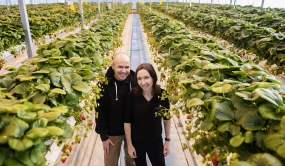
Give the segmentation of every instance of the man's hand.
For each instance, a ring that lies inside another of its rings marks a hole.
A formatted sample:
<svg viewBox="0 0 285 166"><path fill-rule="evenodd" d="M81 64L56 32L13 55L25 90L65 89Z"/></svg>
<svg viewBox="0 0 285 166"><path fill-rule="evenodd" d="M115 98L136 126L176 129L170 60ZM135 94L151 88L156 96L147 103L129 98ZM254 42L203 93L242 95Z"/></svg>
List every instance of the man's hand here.
<svg viewBox="0 0 285 166"><path fill-rule="evenodd" d="M110 139L106 139L108 140L102 142L103 145L103 149L106 154L110 153L109 152L109 145L110 143L113 147L114 145L114 144Z"/></svg>

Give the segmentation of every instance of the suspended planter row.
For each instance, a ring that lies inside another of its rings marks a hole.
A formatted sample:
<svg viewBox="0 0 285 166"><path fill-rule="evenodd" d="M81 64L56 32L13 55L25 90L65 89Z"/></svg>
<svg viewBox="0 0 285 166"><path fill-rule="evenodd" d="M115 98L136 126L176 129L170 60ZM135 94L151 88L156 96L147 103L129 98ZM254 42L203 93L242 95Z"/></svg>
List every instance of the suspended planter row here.
<svg viewBox="0 0 285 166"><path fill-rule="evenodd" d="M75 11L71 10L69 6L65 3L58 4L47 4L31 5L27 5L27 11L29 19L29 23L32 37L35 41L38 40L46 35L51 35L58 30L67 29L70 27L79 26L80 21L80 17L78 4L75 4ZM0 7L0 52L1 52L24 42L24 32L22 26L20 14L19 7L15 5L8 8L4 7ZM83 3L84 11L84 16L86 23L97 17L98 15L97 3L88 3L87 5Z"/></svg>
<svg viewBox="0 0 285 166"><path fill-rule="evenodd" d="M112 11L107 15L99 19L90 29L81 31L79 34L70 35L64 39L59 38L49 44L40 46L37 51L38 55L30 59L19 68L11 67L7 67L8 73L0 76L0 157L0 165L10 166L13 165L44 165L46 161L44 154L48 152L48 147L43 143L49 140L56 141L56 143L61 144L67 139L73 140L69 145L76 143L80 143L80 140L84 135L78 126L83 126L87 129L91 129L93 119L90 119L92 112L90 108L96 104L96 100L100 95L100 88L97 83L105 80L103 73L105 65L110 65L111 57L106 56L107 52L112 51L121 44L120 35L123 29L131 4L127 4ZM76 122L74 127L70 126L67 122L72 116ZM73 137L73 131L77 131L79 134Z"/></svg>
<svg viewBox="0 0 285 166"><path fill-rule="evenodd" d="M280 90L282 85L280 81L250 61L246 61L234 54L226 50L218 44L216 40L210 39L204 35L190 31L185 25L170 19L162 14L155 12L150 13L149 7L143 5L139 5L138 10L146 33L153 50L157 52L157 56L154 57L154 61L159 64L159 70L166 74L167 82L166 87L170 100L174 107L172 113L182 112L184 114L188 114L186 124L187 123L185 136L193 144L189 149L203 156L203 161L208 165L226 165L226 164L238 166L251 165L271 165L280 166L285 163L284 139L285 119L285 106L284 102L285 96Z"/></svg>
<svg viewBox="0 0 285 166"><path fill-rule="evenodd" d="M244 21L239 20L231 19L217 15L210 15L198 12L194 12L189 10L173 7L174 8L169 8L168 13L172 17L176 18L186 24L186 25L221 38L229 42L234 44L238 48L242 48L247 50L257 55L258 59L257 61L267 60L266 65L271 65L276 64L278 67L274 73L280 73L284 72L285 67L284 63L285 53L285 34L277 31L271 28L265 27L261 27L256 24ZM165 12L165 8L155 3L152 8Z"/></svg>

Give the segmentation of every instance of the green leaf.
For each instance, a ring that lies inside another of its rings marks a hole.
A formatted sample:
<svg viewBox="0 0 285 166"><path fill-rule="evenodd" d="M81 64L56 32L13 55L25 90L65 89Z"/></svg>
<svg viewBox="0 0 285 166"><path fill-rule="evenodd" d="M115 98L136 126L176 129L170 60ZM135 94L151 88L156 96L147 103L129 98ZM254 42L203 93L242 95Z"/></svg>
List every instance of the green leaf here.
<svg viewBox="0 0 285 166"><path fill-rule="evenodd" d="M33 98L33 103L36 104L44 104L46 100L47 96L45 94L37 93Z"/></svg>
<svg viewBox="0 0 285 166"><path fill-rule="evenodd" d="M229 131L232 124L232 122L226 122L222 123L222 124L218 126L217 130L221 132Z"/></svg>
<svg viewBox="0 0 285 166"><path fill-rule="evenodd" d="M230 166L257 166L244 161L234 161L230 163Z"/></svg>
<svg viewBox="0 0 285 166"><path fill-rule="evenodd" d="M69 93L73 92L72 91L72 88L70 87L75 86L79 83L82 82L82 77L79 75L75 73L70 73L72 74L64 74L61 78L61 82L65 88L65 90ZM84 85L83 86L84 88Z"/></svg>
<svg viewBox="0 0 285 166"><path fill-rule="evenodd" d="M276 153L284 159L285 159L285 144L284 144L278 148L276 152L278 152Z"/></svg>
<svg viewBox="0 0 285 166"><path fill-rule="evenodd" d="M24 111L28 109L28 106L27 106L23 104L16 104L12 105L8 104L10 105L5 106L6 111L9 113L14 113L14 114L18 112L19 111Z"/></svg>
<svg viewBox="0 0 285 166"><path fill-rule="evenodd" d="M197 98L194 98L189 100L188 98L186 106L188 108L190 108L194 106L203 105L204 103L201 99Z"/></svg>
<svg viewBox="0 0 285 166"><path fill-rule="evenodd" d="M283 116L281 120L280 125L281 129L285 130L285 116Z"/></svg>
<svg viewBox="0 0 285 166"><path fill-rule="evenodd" d="M27 111L33 111L35 108L34 104L31 102L24 102L24 105L28 107L26 110Z"/></svg>
<svg viewBox="0 0 285 166"><path fill-rule="evenodd" d="M65 113L69 111L67 110L69 110L67 106L57 106L52 108L48 111L52 112L56 112Z"/></svg>
<svg viewBox="0 0 285 166"><path fill-rule="evenodd" d="M211 90L214 92L219 93L226 93L230 91L232 87L232 85L230 84L226 84L218 82L216 83L211 86Z"/></svg>
<svg viewBox="0 0 285 166"><path fill-rule="evenodd" d="M45 158L46 146L45 147L44 143L40 143L40 144L34 147L31 151L31 153L30 158L35 165L44 165L46 160Z"/></svg>
<svg viewBox="0 0 285 166"><path fill-rule="evenodd" d="M262 98L275 105L276 106L282 106L283 104L283 100L280 94L278 94L278 92L272 89L270 89L258 88L253 91L256 93Z"/></svg>
<svg viewBox="0 0 285 166"><path fill-rule="evenodd" d="M49 121L51 121L59 117L61 114L60 112L46 112L48 113L43 113L38 116L40 118L45 118Z"/></svg>
<svg viewBox="0 0 285 166"><path fill-rule="evenodd" d="M191 88L196 89L202 89L205 85L205 83L201 82L197 82L199 83L191 84Z"/></svg>
<svg viewBox="0 0 285 166"><path fill-rule="evenodd" d="M74 87L73 85L72 88L78 91L85 93L89 93L90 92L92 88L85 82L81 81L82 82L78 82L74 83Z"/></svg>
<svg viewBox="0 0 285 166"><path fill-rule="evenodd" d="M275 157L273 155L266 153L262 153L260 154L255 154L251 156L248 160L248 162L249 162L255 165L256 166L282 166L281 162Z"/></svg>
<svg viewBox="0 0 285 166"><path fill-rule="evenodd" d="M48 130L50 135L55 136L60 136L64 134L64 130L58 127L53 126L49 126L49 127L44 128L47 130Z"/></svg>
<svg viewBox="0 0 285 166"><path fill-rule="evenodd" d="M34 165L34 164L30 158L30 151L26 151L21 153L19 154L21 155L17 156L17 160L20 161L26 165Z"/></svg>
<svg viewBox="0 0 285 166"><path fill-rule="evenodd" d="M248 111L247 113L243 114L239 120L238 119L237 124L240 124L244 129L252 131L255 130L260 130L263 126L263 122L261 117L259 117L256 111Z"/></svg>
<svg viewBox="0 0 285 166"><path fill-rule="evenodd" d="M179 62L178 60L174 59L170 59L169 61L168 59L166 63L167 65L172 67L177 65Z"/></svg>
<svg viewBox="0 0 285 166"><path fill-rule="evenodd" d="M48 130L45 128L44 128L37 127L33 128L28 131L25 136L28 138L33 139L33 140L36 139L45 137L48 133Z"/></svg>
<svg viewBox="0 0 285 166"><path fill-rule="evenodd" d="M281 120L284 115L285 117L285 112L277 112L277 109L275 105L274 107L274 105L270 103L265 103L267 104L263 104L259 107L259 111L262 117L266 119L279 120Z"/></svg>
<svg viewBox="0 0 285 166"><path fill-rule="evenodd" d="M237 135L235 136L230 139L230 143L233 147L237 147L241 145L243 143L244 139L244 137L240 135Z"/></svg>
<svg viewBox="0 0 285 166"><path fill-rule="evenodd" d="M25 97L26 97L28 93L28 91L30 87L27 83L23 83L18 85L15 87L15 93L20 94L24 95L22 96Z"/></svg>
<svg viewBox="0 0 285 166"><path fill-rule="evenodd" d="M7 158L4 162L4 166L26 166L24 165L13 158Z"/></svg>
<svg viewBox="0 0 285 166"><path fill-rule="evenodd" d="M59 94L66 94L66 91L59 88L55 88L51 90L51 92Z"/></svg>
<svg viewBox="0 0 285 166"><path fill-rule="evenodd" d="M285 135L281 133L276 133L268 135L267 135L265 139L264 138L264 143L266 147L272 150L277 151L277 149L285 144Z"/></svg>
<svg viewBox="0 0 285 166"><path fill-rule="evenodd" d="M38 77L32 76L24 76L20 78L20 81L30 81L37 78Z"/></svg>
<svg viewBox="0 0 285 166"><path fill-rule="evenodd" d="M233 120L234 118L234 113L232 109L229 105L228 102L224 102L222 103L217 103L216 106L215 118L216 118L223 121L226 120Z"/></svg>
<svg viewBox="0 0 285 166"><path fill-rule="evenodd" d="M254 140L254 136L252 132L250 131L246 131L244 135L245 139L244 142L247 143L252 143Z"/></svg>
<svg viewBox="0 0 285 166"><path fill-rule="evenodd" d="M49 121L45 118L41 118L39 119L34 122L33 121L32 128L38 128L36 127L42 128L46 127L48 122Z"/></svg>
<svg viewBox="0 0 285 166"><path fill-rule="evenodd" d="M0 147L0 165L4 165L3 164L7 156L12 156L13 155L10 148Z"/></svg>
<svg viewBox="0 0 285 166"><path fill-rule="evenodd" d="M33 146L33 141L25 137L22 140L10 137L8 141L9 146L13 149L17 151L24 151L28 149Z"/></svg>
<svg viewBox="0 0 285 166"><path fill-rule="evenodd" d="M41 84L37 86L34 88L41 90L41 91L45 91L50 89L50 85L48 84Z"/></svg>
<svg viewBox="0 0 285 166"><path fill-rule="evenodd" d="M74 131L66 122L63 127L64 131L63 136L62 134L63 137L68 139L72 138Z"/></svg>
<svg viewBox="0 0 285 166"><path fill-rule="evenodd" d="M43 110L48 111L50 108L51 107L45 104L35 104L35 110Z"/></svg>
<svg viewBox="0 0 285 166"><path fill-rule="evenodd" d="M61 78L62 74L58 72L55 71L50 74L50 79L54 86L59 87L63 87L63 85L61 83Z"/></svg>
<svg viewBox="0 0 285 166"><path fill-rule="evenodd" d="M210 130L213 126L213 125L212 121L208 118L207 118L203 121L202 122L200 126L200 129L204 131L206 131Z"/></svg>
<svg viewBox="0 0 285 166"><path fill-rule="evenodd" d="M73 108L78 106L79 104L79 98L81 97L82 93L80 92L75 91L71 93L67 95L66 95L65 99L66 101L66 105L69 107Z"/></svg>
<svg viewBox="0 0 285 166"><path fill-rule="evenodd" d="M238 125L233 124L230 126L230 130L229 130L232 135L234 136L240 133L240 126Z"/></svg>

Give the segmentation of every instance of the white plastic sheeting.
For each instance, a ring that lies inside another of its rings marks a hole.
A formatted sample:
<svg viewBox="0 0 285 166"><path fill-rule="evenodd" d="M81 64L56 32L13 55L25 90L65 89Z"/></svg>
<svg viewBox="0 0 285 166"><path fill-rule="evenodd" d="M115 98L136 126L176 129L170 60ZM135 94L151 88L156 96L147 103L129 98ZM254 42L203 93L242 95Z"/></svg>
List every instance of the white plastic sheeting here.
<svg viewBox="0 0 285 166"><path fill-rule="evenodd" d="M270 7L271 8L285 8L285 1L283 0L265 0L264 3L264 8ZM211 3L213 1L213 4L230 4L231 0L183 0L179 0L179 2L189 2L191 1L193 3ZM236 5L243 5L241 6L250 5L257 6L257 7L261 6L262 2L262 0L236 0ZM234 0L232 0L232 4L234 4Z"/></svg>
<svg viewBox="0 0 285 166"><path fill-rule="evenodd" d="M65 0L22 0L20 1L25 1L26 4L33 4L48 3L62 3L67 1ZM0 0L0 5L8 5L6 4L11 5L9 4L14 5L18 5L18 0Z"/></svg>

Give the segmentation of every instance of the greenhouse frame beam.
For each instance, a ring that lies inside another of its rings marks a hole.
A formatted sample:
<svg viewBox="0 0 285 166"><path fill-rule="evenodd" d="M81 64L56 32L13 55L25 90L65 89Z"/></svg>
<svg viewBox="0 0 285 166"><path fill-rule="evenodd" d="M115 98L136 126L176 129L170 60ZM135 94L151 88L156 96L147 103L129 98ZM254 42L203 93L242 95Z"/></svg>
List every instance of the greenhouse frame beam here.
<svg viewBox="0 0 285 166"><path fill-rule="evenodd" d="M100 4L100 0L97 0L98 8L99 16L101 17Z"/></svg>
<svg viewBox="0 0 285 166"><path fill-rule="evenodd" d="M81 28L84 29L84 18L83 13L82 0L77 1L79 2L79 6L81 18Z"/></svg>
<svg viewBox="0 0 285 166"><path fill-rule="evenodd" d="M25 43L28 49L27 51L29 59L30 58L33 56L33 47L32 47L33 45L31 36L30 27L29 25L27 12L26 7L25 0L18 0L18 5L20 12L21 20L23 28L25 35Z"/></svg>
<svg viewBox="0 0 285 166"><path fill-rule="evenodd" d="M264 5L264 1L266 0L262 0L261 8L262 7L263 9Z"/></svg>

